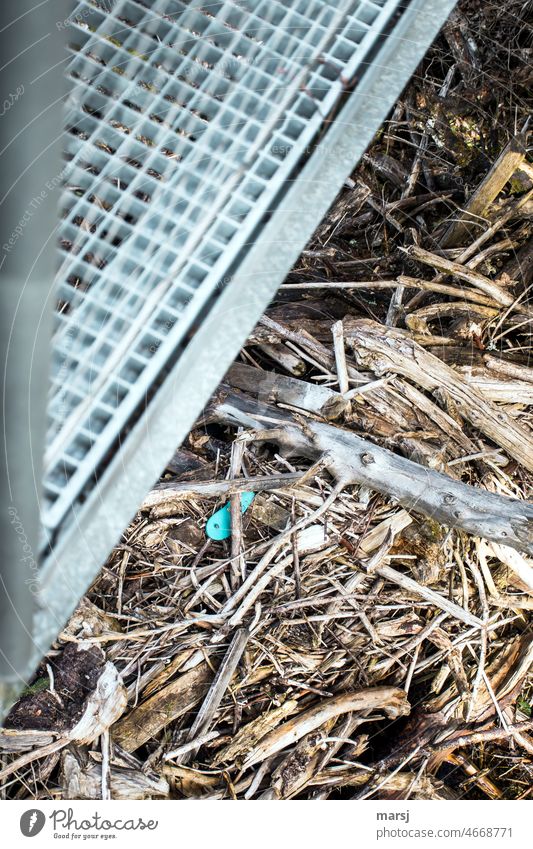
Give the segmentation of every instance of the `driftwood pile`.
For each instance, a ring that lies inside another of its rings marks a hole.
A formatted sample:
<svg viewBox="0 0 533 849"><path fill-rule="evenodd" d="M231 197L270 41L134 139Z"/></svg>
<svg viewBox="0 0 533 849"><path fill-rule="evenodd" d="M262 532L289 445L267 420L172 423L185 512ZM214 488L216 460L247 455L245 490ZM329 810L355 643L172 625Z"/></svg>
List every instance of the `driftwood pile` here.
<svg viewBox="0 0 533 849"><path fill-rule="evenodd" d="M205 413L152 492L1 733L3 793L10 798L406 799L525 798L531 793L533 766L533 631L533 508L531 498L533 369L528 362L533 326L531 227L533 169L527 160L526 98L528 57L520 17L525 4L509 2L489 8L465 1L453 18L226 377ZM232 535L221 543L205 537L206 520L227 501L231 504ZM253 491L256 499L242 515L241 493Z"/></svg>

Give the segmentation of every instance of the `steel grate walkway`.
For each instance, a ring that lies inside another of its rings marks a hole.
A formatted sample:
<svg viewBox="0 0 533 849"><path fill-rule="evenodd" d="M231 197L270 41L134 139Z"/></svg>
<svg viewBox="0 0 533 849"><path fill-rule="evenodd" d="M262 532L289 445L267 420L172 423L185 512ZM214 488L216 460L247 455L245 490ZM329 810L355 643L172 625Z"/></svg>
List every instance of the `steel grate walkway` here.
<svg viewBox="0 0 533 849"><path fill-rule="evenodd" d="M86 497L94 483L94 474L171 355L186 338L204 304L227 280L229 269L275 201L277 193L311 143L343 89L399 7L399 0L283 0L236 0L214 3L184 3L159 0L150 6L127 0L99 9L87 1L80 4L73 16L76 28L71 38L73 91L67 121L65 192L60 233L63 260L59 278L48 437L45 524L50 532L58 528L75 502Z"/></svg>

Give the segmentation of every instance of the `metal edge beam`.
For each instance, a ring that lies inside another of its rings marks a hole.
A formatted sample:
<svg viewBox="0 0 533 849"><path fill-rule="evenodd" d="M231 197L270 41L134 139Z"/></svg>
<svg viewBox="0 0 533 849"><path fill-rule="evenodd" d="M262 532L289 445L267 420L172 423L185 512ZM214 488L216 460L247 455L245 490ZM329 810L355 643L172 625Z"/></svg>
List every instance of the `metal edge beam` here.
<svg viewBox="0 0 533 849"><path fill-rule="evenodd" d="M57 200L61 178L63 66L58 60L64 48L68 0L55 0L53 6L36 1L3 0L0 12L0 43L2 59L0 78L2 106L0 132L0 334L2 421L2 444L0 450L0 491L3 499L0 514L0 719L23 682L23 674L36 654L33 643L36 577L38 570L42 460L44 447L54 279L56 266Z"/></svg>

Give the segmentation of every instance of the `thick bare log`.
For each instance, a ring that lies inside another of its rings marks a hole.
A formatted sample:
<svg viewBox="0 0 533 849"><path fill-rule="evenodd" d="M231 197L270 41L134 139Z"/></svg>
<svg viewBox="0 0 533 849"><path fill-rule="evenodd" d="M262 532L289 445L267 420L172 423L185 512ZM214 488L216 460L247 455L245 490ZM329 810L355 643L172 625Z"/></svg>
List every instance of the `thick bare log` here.
<svg viewBox="0 0 533 849"><path fill-rule="evenodd" d="M455 480L447 475L426 468L339 427L308 419L303 425L297 422L283 410L267 406L237 393L229 393L216 399L210 411L216 420L256 429L255 438L276 443L289 453L314 459L321 457L331 474L343 485L362 484L395 500L407 509L416 511L434 519L442 525L460 529L475 536L502 543L533 556L533 505L528 502L500 496Z"/></svg>
<svg viewBox="0 0 533 849"><path fill-rule="evenodd" d="M329 421L338 418L350 408L350 404L340 393L324 387L271 372L264 371L239 363L235 363L228 372L227 380L231 385L244 391L259 394L267 403L275 403L279 401L315 413ZM262 377L259 385L257 377Z"/></svg>
<svg viewBox="0 0 533 849"><path fill-rule="evenodd" d="M475 368L461 367L457 370L467 386L472 388L486 400L500 404L529 406L533 404L533 383L520 380L514 380L510 377L502 379L497 372L479 367Z"/></svg>

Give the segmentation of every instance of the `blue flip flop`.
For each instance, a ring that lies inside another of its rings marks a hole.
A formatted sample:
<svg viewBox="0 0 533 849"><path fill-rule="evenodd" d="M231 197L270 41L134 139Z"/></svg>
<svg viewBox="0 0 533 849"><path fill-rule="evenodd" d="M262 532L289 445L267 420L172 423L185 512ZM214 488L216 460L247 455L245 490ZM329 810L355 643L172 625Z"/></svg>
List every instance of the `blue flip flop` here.
<svg viewBox="0 0 533 849"><path fill-rule="evenodd" d="M208 521L206 525L206 535L213 540L223 540L231 537L231 521L230 504L229 502L213 514ZM241 508L243 515L254 499L256 493L250 492L243 492L241 495Z"/></svg>

